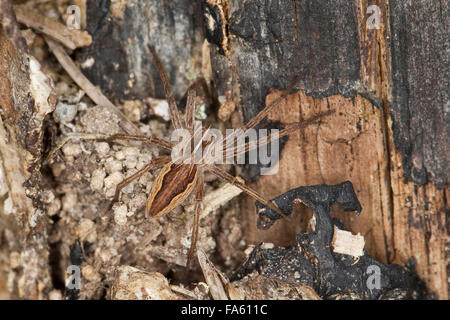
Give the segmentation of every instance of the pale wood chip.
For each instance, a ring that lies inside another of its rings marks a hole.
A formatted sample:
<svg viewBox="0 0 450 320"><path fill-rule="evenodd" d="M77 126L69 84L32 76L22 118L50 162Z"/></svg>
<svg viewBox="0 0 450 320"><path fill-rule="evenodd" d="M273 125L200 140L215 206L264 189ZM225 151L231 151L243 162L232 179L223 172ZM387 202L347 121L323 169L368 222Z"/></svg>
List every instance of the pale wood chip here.
<svg viewBox="0 0 450 320"><path fill-rule="evenodd" d="M364 237L359 234L355 235L348 231L341 230L334 226L334 231L332 243L333 248L333 252L338 253L350 255L356 258L361 256L364 254L363 250L365 245L365 241Z"/></svg>
<svg viewBox="0 0 450 320"><path fill-rule="evenodd" d="M214 266L209 260L206 255L205 252L200 249L197 249L197 255L199 263L206 281L210 289L210 293L214 300L229 300L225 290L222 276Z"/></svg>
<svg viewBox="0 0 450 320"><path fill-rule="evenodd" d="M66 26L54 20L27 9L21 6L15 5L14 8L17 20L24 25L52 38L72 50L80 47L89 46L92 42L92 38L87 31L72 29L70 29Z"/></svg>

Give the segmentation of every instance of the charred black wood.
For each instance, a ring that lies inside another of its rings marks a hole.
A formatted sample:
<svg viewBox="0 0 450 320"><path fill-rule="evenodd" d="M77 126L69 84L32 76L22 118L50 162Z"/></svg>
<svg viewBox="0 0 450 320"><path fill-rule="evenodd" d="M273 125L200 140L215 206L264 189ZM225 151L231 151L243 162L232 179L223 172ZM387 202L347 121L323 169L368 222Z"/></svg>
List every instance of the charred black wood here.
<svg viewBox="0 0 450 320"><path fill-rule="evenodd" d="M421 185L433 180L438 186L449 185L450 181L449 161L450 157L449 137L450 133L449 77L450 65L448 50L450 36L448 26L449 6L438 1L434 2L419 0L412 3L399 0L390 1L390 14L392 69L392 97L391 114L393 121L393 130L395 146L402 155L402 162L405 179Z"/></svg>
<svg viewBox="0 0 450 320"><path fill-rule="evenodd" d="M92 45L78 50L76 54L77 60L81 63L83 73L106 94L111 98L126 99L134 99L150 97L159 98L164 98L164 90L158 72L154 66L151 54L148 49L148 43L153 45L162 61L177 99L181 99L188 87L199 72L199 66L201 59L201 46L204 38L201 2L186 0L162 1L129 0L121 12L112 12L110 1L87 0L87 29L93 38Z"/></svg>
<svg viewBox="0 0 450 320"><path fill-rule="evenodd" d="M422 299L432 297L428 294L424 283L417 275L412 258L407 267L403 268L397 265L387 265L378 261L372 257L364 250L363 256L356 258L349 255L333 252L332 242L335 225L340 229L345 229L338 219L332 219L330 214L331 206L339 203L345 211L355 211L358 216L361 211L361 206L349 181L336 185L320 185L301 187L286 192L273 200L286 215L291 214L293 200L300 200L314 211L315 224L313 232L298 235L295 243L288 247L282 248L263 249L260 244L253 250L248 259L234 275L231 280L238 280L255 271L265 276L281 281L310 286L324 299ZM276 220L282 217L275 212L256 201L257 210L259 217L258 226L262 228L269 228Z"/></svg>

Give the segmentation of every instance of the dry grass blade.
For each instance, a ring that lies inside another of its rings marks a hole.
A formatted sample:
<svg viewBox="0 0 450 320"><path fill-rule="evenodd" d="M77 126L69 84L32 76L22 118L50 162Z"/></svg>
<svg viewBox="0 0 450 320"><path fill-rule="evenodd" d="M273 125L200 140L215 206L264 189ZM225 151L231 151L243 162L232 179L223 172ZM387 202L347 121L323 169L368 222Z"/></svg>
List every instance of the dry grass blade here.
<svg viewBox="0 0 450 320"><path fill-rule="evenodd" d="M210 293L214 300L229 300L224 287L222 277L220 274L206 256L205 252L200 249L197 249L197 257L206 281L210 289Z"/></svg>
<svg viewBox="0 0 450 320"><path fill-rule="evenodd" d="M88 46L92 43L92 39L87 31L77 30L68 28L64 25L56 21L24 8L16 5L14 8L17 20L21 23L37 31L46 35L59 42L71 50L81 47Z"/></svg>
<svg viewBox="0 0 450 320"><path fill-rule="evenodd" d="M63 47L56 42L46 36L45 39L51 51L55 56L61 65L77 85L97 104L105 107L118 116L120 120L119 125L126 133L138 135L140 134L139 129L120 111L116 107L102 92L87 79L65 51Z"/></svg>

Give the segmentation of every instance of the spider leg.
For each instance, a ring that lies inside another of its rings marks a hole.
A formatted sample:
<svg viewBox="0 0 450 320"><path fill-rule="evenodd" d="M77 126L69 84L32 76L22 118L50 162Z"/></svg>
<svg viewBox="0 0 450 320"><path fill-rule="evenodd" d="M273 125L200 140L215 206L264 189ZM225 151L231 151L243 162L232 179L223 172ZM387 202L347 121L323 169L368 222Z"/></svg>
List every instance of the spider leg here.
<svg viewBox="0 0 450 320"><path fill-rule="evenodd" d="M334 113L334 110L330 110L328 111L319 113L301 122L291 123L287 124L285 128L281 130L266 137L261 138L257 140L246 143L244 148L235 147L233 146L223 151L225 159L237 156L241 154L257 148L269 143L274 140L276 140L294 133L298 130L306 127L319 121L324 117Z"/></svg>
<svg viewBox="0 0 450 320"><path fill-rule="evenodd" d="M236 177L231 175L225 171L215 166L211 165L205 165L206 169L213 173L216 176L239 188L252 197L263 204L271 209L286 219L293 224L292 219L285 214L273 203L267 200L254 190L247 186Z"/></svg>
<svg viewBox="0 0 450 320"><path fill-rule="evenodd" d="M171 143L166 141L162 139L151 136L132 135L122 134L109 135L101 134L74 134L76 135L71 135L64 138L51 150L45 160L47 163L55 153L65 145L68 141L76 139L91 140L102 140L106 141L121 140L127 140L142 141L152 145L154 145L171 151L172 147Z"/></svg>
<svg viewBox="0 0 450 320"><path fill-rule="evenodd" d="M290 92L295 86L298 82L299 79L295 79L286 89L281 92L280 96L273 101L269 104L264 107L261 111L246 124L242 127L243 135L250 129L254 127L258 124L269 114L271 110L281 102ZM230 136L225 138L224 143L224 148L228 148L230 143L234 143L234 140L237 136L237 134L231 134Z"/></svg>
<svg viewBox="0 0 450 320"><path fill-rule="evenodd" d="M170 157L166 156L162 157L159 157L152 160L146 165L135 173L129 177L128 177L121 182L116 186L115 194L113 199L111 203L111 205L119 200L119 198L121 190L133 181L137 179L150 170L161 166L165 164L170 162Z"/></svg>
<svg viewBox="0 0 450 320"><path fill-rule="evenodd" d="M165 92L165 94L169 107L170 118L175 129L181 129L182 127L181 117L173 94L171 89L167 75L165 72L161 62L153 46L148 44L149 49L152 54L163 84Z"/></svg>
<svg viewBox="0 0 450 320"><path fill-rule="evenodd" d="M192 134L193 128L194 119L195 107L195 103L196 91L192 89L190 89L187 94L186 110L185 117L185 121L186 127Z"/></svg>
<svg viewBox="0 0 450 320"><path fill-rule="evenodd" d="M141 141L163 148L167 150L172 150L172 144L169 142L163 139L162 139L152 136L136 135L120 134L116 134L103 139L109 142L111 141L118 140L124 140Z"/></svg>
<svg viewBox="0 0 450 320"><path fill-rule="evenodd" d="M258 124L269 114L271 110L283 100L290 92L295 86L298 82L299 79L295 79L286 89L281 92L280 96L273 101L267 105L254 117L246 124L244 125L243 130L244 132L254 127Z"/></svg>
<svg viewBox="0 0 450 320"><path fill-rule="evenodd" d="M200 171L198 179L196 185L195 202L194 211L194 220L191 239L191 244L187 260L187 266L189 267L192 257L196 250L197 246L198 237L199 229L200 212L203 198L204 186L203 175L203 171Z"/></svg>

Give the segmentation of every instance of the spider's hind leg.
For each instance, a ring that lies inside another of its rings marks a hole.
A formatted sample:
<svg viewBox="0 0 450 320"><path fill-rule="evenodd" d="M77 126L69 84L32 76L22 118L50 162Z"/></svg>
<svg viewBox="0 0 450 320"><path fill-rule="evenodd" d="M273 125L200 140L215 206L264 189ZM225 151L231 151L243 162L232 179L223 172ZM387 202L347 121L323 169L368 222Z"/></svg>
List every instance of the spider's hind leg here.
<svg viewBox="0 0 450 320"><path fill-rule="evenodd" d="M203 189L204 185L203 178L203 173L200 173L196 185L195 201L194 216L194 222L192 232L191 240L191 244L189 252L186 266L189 267L193 256L196 250L197 246L198 237L199 229L199 220L201 207L203 198L203 194L204 190Z"/></svg>

